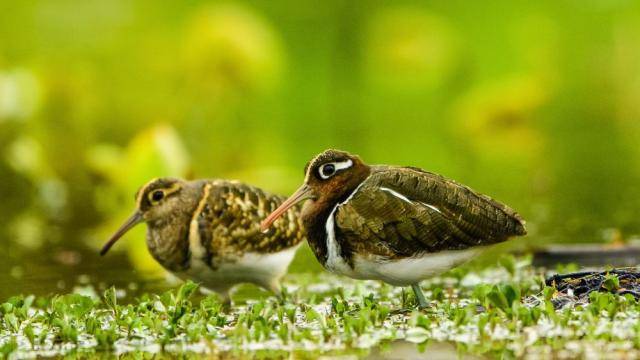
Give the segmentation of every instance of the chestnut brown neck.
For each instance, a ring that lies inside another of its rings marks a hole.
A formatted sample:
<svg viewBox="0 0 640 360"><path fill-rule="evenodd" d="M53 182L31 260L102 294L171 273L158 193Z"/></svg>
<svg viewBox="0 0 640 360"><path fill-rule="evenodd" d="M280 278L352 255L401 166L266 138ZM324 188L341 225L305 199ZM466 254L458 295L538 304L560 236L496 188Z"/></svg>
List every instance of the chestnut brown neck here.
<svg viewBox="0 0 640 360"><path fill-rule="evenodd" d="M360 162L343 177L337 177L326 183L315 183L309 184L317 195L316 199L309 200L304 204L301 215L303 223L306 229L309 244L317 259L324 265L327 259L327 238L326 225L328 218L336 207L348 199L358 187L370 174L371 170L369 166Z"/></svg>

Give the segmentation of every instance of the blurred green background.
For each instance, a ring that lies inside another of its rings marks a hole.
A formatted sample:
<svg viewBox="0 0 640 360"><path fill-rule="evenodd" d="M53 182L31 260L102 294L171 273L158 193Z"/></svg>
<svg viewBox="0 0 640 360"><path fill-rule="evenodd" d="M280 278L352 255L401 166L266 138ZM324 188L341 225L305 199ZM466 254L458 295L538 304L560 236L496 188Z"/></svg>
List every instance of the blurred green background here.
<svg viewBox="0 0 640 360"><path fill-rule="evenodd" d="M131 233L104 260L96 255L97 249L133 208L134 191L152 177L164 176L234 178L287 195L303 180L302 167L315 154L331 146L358 154L367 162L418 166L455 179L514 207L528 220L530 236L516 241L523 247L558 242L604 242L613 237L634 238L640 231L640 2L628 0L492 1L262 1L223 2L211 1L46 0L48 1L0 1L0 246L1 295L22 291L41 292L67 288L80 273L110 283L106 273L117 270L127 281L141 274L160 274L144 248L144 225ZM299 271L309 253L305 249L291 270Z"/></svg>

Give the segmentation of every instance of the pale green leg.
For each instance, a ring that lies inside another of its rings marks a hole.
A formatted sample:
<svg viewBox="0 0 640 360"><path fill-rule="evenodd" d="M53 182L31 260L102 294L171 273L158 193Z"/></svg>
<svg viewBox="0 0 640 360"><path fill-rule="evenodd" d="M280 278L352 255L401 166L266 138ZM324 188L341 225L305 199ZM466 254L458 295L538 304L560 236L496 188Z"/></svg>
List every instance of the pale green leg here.
<svg viewBox="0 0 640 360"><path fill-rule="evenodd" d="M429 307L429 305L426 300L419 285L420 284L413 284L411 286L419 305L419 308L424 309Z"/></svg>

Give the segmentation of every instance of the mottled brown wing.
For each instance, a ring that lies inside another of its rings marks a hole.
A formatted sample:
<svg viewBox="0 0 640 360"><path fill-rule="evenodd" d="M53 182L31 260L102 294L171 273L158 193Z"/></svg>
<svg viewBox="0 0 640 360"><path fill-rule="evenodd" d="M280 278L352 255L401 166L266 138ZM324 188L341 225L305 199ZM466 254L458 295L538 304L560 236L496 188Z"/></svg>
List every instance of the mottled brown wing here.
<svg viewBox="0 0 640 360"><path fill-rule="evenodd" d="M459 250L478 245L488 245L504 241L512 236L525 234L524 222L516 212L504 205L444 177L413 168L387 167L373 167L371 174L349 201L339 207L336 213L336 237L346 251L357 252L364 249L368 252L387 257L402 257L411 256L421 252L436 252L446 250Z"/></svg>
<svg viewBox="0 0 640 360"><path fill-rule="evenodd" d="M245 252L257 252L268 253L280 251L295 245L304 240L303 230L299 219L299 207L292 208L277 221L269 232L265 234L260 231L260 222L280 205L284 201L284 197L267 193L258 188L237 182L216 180L210 182L209 193L207 200L198 219L199 230L202 242L210 258L233 255L229 252L235 252L239 255Z"/></svg>

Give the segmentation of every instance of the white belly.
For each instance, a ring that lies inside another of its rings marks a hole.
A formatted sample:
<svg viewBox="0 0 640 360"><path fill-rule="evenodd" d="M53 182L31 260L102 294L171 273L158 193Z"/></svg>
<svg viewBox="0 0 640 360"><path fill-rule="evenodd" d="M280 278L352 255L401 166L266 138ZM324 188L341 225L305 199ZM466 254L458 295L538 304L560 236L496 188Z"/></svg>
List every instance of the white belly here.
<svg viewBox="0 0 640 360"><path fill-rule="evenodd" d="M277 291L279 287L279 280L285 274L290 263L293 259L298 246L295 246L283 251L268 254L248 253L225 262L219 263L214 270L203 261L194 257L192 258L191 265L188 270L175 274L184 280L189 279L200 284L205 288L219 293L225 295L232 286L241 283L252 283L272 291Z"/></svg>
<svg viewBox="0 0 640 360"><path fill-rule="evenodd" d="M470 260L484 249L474 248L465 250L444 251L436 253L424 254L422 256L402 259L398 260L388 260L376 258L367 258L357 255L354 258L354 266L352 270L350 267L348 272L343 274L344 275L360 279L380 280L395 286L406 286L419 283L420 281L443 273Z"/></svg>

